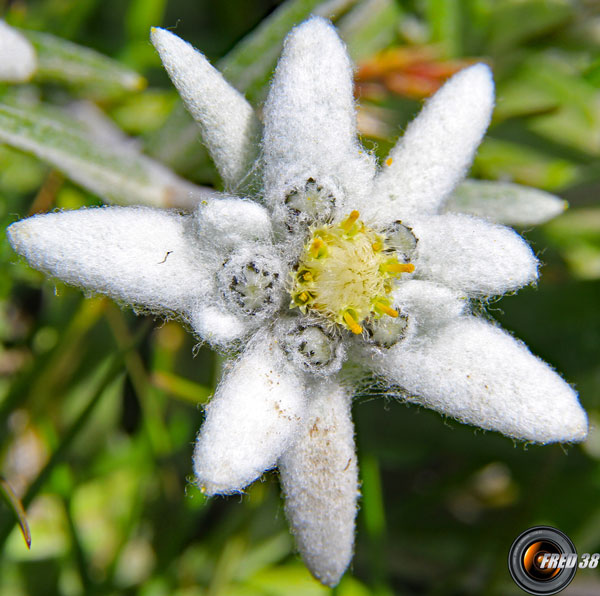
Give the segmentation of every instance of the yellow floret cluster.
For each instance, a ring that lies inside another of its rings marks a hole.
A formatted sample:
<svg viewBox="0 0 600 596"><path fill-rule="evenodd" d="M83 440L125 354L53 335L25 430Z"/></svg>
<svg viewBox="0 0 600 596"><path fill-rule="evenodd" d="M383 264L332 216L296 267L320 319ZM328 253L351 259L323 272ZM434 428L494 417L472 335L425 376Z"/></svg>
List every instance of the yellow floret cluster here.
<svg viewBox="0 0 600 596"><path fill-rule="evenodd" d="M326 225L312 230L293 276L290 292L292 298L290 308L298 308L305 314L311 313L343 326L356 334L363 333L361 322L370 317L379 318L384 315L397 318L398 313L391 305L390 297L394 284L402 274L414 271L414 266L409 263L401 263L395 251L386 245L386 235L376 232L359 220L359 211L352 211L349 216L338 224Z"/></svg>

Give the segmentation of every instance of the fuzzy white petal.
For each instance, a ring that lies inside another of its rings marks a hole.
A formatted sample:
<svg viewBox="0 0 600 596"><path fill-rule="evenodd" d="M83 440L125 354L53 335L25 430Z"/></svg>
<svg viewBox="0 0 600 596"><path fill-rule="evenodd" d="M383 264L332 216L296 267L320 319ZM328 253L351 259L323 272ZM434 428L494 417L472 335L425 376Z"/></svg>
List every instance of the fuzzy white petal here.
<svg viewBox="0 0 600 596"><path fill-rule="evenodd" d="M575 391L548 365L530 353L525 345L497 327L474 317L465 317L445 326L434 336L423 337L407 346L399 344L380 360L371 364L389 380L403 387L409 396L408 400L439 411L466 423L497 431L518 439L542 443L583 441L588 431L587 417L578 400Z"/></svg>
<svg viewBox="0 0 600 596"><path fill-rule="evenodd" d="M354 432L350 410L350 399L345 390L338 384L332 381L315 384L311 391L307 413L293 446L284 453L279 462L281 481L285 497L285 510L299 550L306 565L316 578L326 585L333 586L337 584L350 562L353 552L355 521L359 494L357 461L354 444Z"/></svg>
<svg viewBox="0 0 600 596"><path fill-rule="evenodd" d="M175 35L163 29L153 27L150 40L158 51L168 73L192 116L200 126L203 139L227 187L233 189L239 185L247 174L256 154L260 124L252 107L240 93L226 81L201 53Z"/></svg>
<svg viewBox="0 0 600 596"><path fill-rule="evenodd" d="M497 223L524 226L541 224L563 213L568 206L567 202L551 194L538 189L506 182L475 180L466 180L457 187L442 209L446 212L466 213L481 217Z"/></svg>
<svg viewBox="0 0 600 596"><path fill-rule="evenodd" d="M366 205L366 214L371 220L384 224L397 219L410 220L417 215L437 213L444 200L465 175L477 148L489 124L493 107L494 87L490 69L485 64L478 64L463 70L454 76L430 99L391 152L376 181L375 194L377 201Z"/></svg>
<svg viewBox="0 0 600 596"><path fill-rule="evenodd" d="M238 492L261 475L265 471L275 466L278 459L294 440L304 415L306 401L303 381L284 355L277 343L271 336L266 334L255 340L233 365L220 384L214 397L206 408L206 418L198 436L194 453L194 470L198 483L208 495Z"/></svg>
<svg viewBox="0 0 600 596"><path fill-rule="evenodd" d="M443 325L463 314L468 304L467 296L447 287L433 282L412 279L399 284L393 294L393 303L395 308L408 315L421 330L426 330Z"/></svg>
<svg viewBox="0 0 600 596"><path fill-rule="evenodd" d="M333 27L325 19L314 17L292 30L286 39L284 49L276 70L264 111L265 123L263 142L265 170L265 192L267 201L274 205L280 204L289 190L303 184L310 178L334 191L340 208L344 209L344 198L351 203L358 197L366 197L369 191L374 170L372 158L357 144L356 119L353 97L352 67L344 46Z"/></svg>
<svg viewBox="0 0 600 596"><path fill-rule="evenodd" d="M0 19L0 81L15 82L27 82L33 75L37 67L37 59L35 51L30 42L20 33L15 29L11 27L4 21Z"/></svg>
<svg viewBox="0 0 600 596"><path fill-rule="evenodd" d="M228 344L241 338L249 332L251 328L247 321L229 312L222 307L212 306L200 305L190 315L190 322L192 327L199 337L213 345L220 348L227 347Z"/></svg>
<svg viewBox="0 0 600 596"><path fill-rule="evenodd" d="M412 224L412 229L418 240L416 257L413 261L415 268L415 276L440 282L469 294L483 296L499 295L519 288L536 280L538 276L537 268L538 262L529 245L514 231L506 227L493 224L465 215L446 214L422 219Z"/></svg>
<svg viewBox="0 0 600 596"><path fill-rule="evenodd" d="M203 244L220 252L246 243L260 241L270 241L272 230L269 215L265 208L254 202L230 197L223 197L210 200L202 201L198 207L197 215L200 238Z"/></svg>
<svg viewBox="0 0 600 596"><path fill-rule="evenodd" d="M106 294L121 301L144 307L152 311L176 311L185 313L194 306L206 287L206 272L196 246L193 218L172 212L141 207L104 207L38 215L12 224L6 232L15 251L24 256L33 267L69 283L91 291Z"/></svg>

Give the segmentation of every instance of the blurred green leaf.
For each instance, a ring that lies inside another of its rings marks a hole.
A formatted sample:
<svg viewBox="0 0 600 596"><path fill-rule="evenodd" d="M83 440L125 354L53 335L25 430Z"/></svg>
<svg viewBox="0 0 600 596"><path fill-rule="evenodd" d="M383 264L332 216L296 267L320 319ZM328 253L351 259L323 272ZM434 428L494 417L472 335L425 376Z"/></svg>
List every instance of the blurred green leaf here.
<svg viewBox="0 0 600 596"><path fill-rule="evenodd" d="M70 498L72 520L76 528L83 552L95 568L106 570L111 562L119 555L119 550L123 548L122 539L126 536L132 517L139 513L140 488L147 483L147 466L122 466L101 477L85 482L80 482Z"/></svg>
<svg viewBox="0 0 600 596"><path fill-rule="evenodd" d="M137 346L147 331L143 325L127 346L113 355L104 362L99 363L96 370L102 373L92 393L84 407L80 410L68 429L63 435L57 447L28 489L22 501L25 507L29 505L48 480L58 464L62 463L64 457L77 439L112 384L120 378L124 361L131 350ZM0 524L0 549L4 543L11 529L11 523Z"/></svg>
<svg viewBox="0 0 600 596"><path fill-rule="evenodd" d="M387 571L385 563L385 555L387 540L387 529L384 499L381 481L380 467L379 462L373 454L366 454L360 459L362 501L361 506L362 516L370 545L369 556L371 581L376 585L381 596L389 592L387 585Z"/></svg>
<svg viewBox="0 0 600 596"><path fill-rule="evenodd" d="M145 69L156 65L157 58L156 49L147 41L151 27L156 26L163 22L165 12L167 5L167 0L132 0L128 5L125 22L129 43L119 52L119 59L137 69Z"/></svg>
<svg viewBox="0 0 600 596"><path fill-rule="evenodd" d="M195 181L216 185L218 175L207 151L202 143L198 126L186 110L181 101L177 101L175 106L162 126L148 134L144 142L145 151L154 158L172 168L179 173Z"/></svg>
<svg viewBox="0 0 600 596"><path fill-rule="evenodd" d="M275 596L283 594L287 596L323 596L331 592L325 587L312 578L306 568L301 565L287 565L282 567L270 568L262 571L256 574L247 580L246 585L251 588L266 596Z"/></svg>
<svg viewBox="0 0 600 596"><path fill-rule="evenodd" d="M13 409L17 408L20 403L27 402L30 411L35 412L40 405L45 406L53 391L64 391L64 385L71 382L73 371L81 362L81 357L89 343L90 335L107 305L107 300L97 298L82 301L77 309L68 315L68 323L62 329L62 334L52 349L36 357L36 366L29 368L13 382L0 405L0 424L4 424ZM3 432L0 436L0 444L9 439Z"/></svg>
<svg viewBox="0 0 600 596"><path fill-rule="evenodd" d="M25 4L19 3L7 3L7 21L16 26L26 26L33 29L42 29L54 32L66 38L71 38L78 33L98 4L100 0L45 0L45 1Z"/></svg>
<svg viewBox="0 0 600 596"><path fill-rule="evenodd" d="M559 248L563 257L576 277L580 279L600 279L600 207L591 207L589 208L571 210L555 220L545 225L544 232Z"/></svg>
<svg viewBox="0 0 600 596"><path fill-rule="evenodd" d="M490 44L494 54L498 54L534 38L545 34L569 22L573 17L573 4L565 0L506 0L490 4L492 8L489 19L490 27Z"/></svg>
<svg viewBox="0 0 600 596"><path fill-rule="evenodd" d="M167 0L131 0L128 5L126 21L127 32L131 38L142 39L147 42L150 28L162 22L164 13L167 5Z"/></svg>
<svg viewBox="0 0 600 596"><path fill-rule="evenodd" d="M361 2L336 23L341 36L347 44L349 53L354 61L358 61L373 55L391 44L397 38L399 24L402 13L399 3L392 0L368 0Z"/></svg>
<svg viewBox="0 0 600 596"><path fill-rule="evenodd" d="M362 485L363 494L362 511L366 528L372 539L375 541L381 540L385 532L385 511L384 507L378 461L372 456L365 456L360 464L361 473L363 486Z"/></svg>
<svg viewBox="0 0 600 596"><path fill-rule="evenodd" d="M118 62L90 49L49 34L23 29L21 31L32 44L36 50L38 59L38 69L35 75L36 80L43 81L58 81L86 88L89 92L102 96L134 91L139 91L145 87L146 83L144 78L135 72L128 69Z"/></svg>
<svg viewBox="0 0 600 596"><path fill-rule="evenodd" d="M137 135L157 129L163 124L177 101L175 95L171 92L159 90L150 90L142 94L129 96L111 111L111 115L122 129L129 134Z"/></svg>
<svg viewBox="0 0 600 596"><path fill-rule="evenodd" d="M206 192L180 179L163 166L138 153L135 149L125 145L112 144L79 132L73 127L68 127L56 120L10 106L0 105L0 140L14 147L33 154L52 165L79 184L109 201L119 203L165 206L197 200Z"/></svg>
<svg viewBox="0 0 600 596"><path fill-rule="evenodd" d="M249 548L237 567L235 577L237 581L242 581L255 574L282 560L292 552L293 546L293 541L291 536L288 531L284 531L269 538Z"/></svg>
<svg viewBox="0 0 600 596"><path fill-rule="evenodd" d="M488 219L492 221L506 225L528 226L543 223L563 212L568 206L567 202L555 196L537 189L510 183L474 180L466 180L457 187L444 206L445 211L465 213Z"/></svg>
<svg viewBox="0 0 600 596"><path fill-rule="evenodd" d="M430 41L441 44L447 57L454 57L460 55L462 43L461 16L462 4L460 0L427 0L426 5L426 15L430 30Z"/></svg>
<svg viewBox="0 0 600 596"><path fill-rule="evenodd" d="M155 386L165 391L178 398L195 405L207 402L213 391L211 389L179 376L165 371L156 371L153 375L152 380Z"/></svg>
<svg viewBox="0 0 600 596"><path fill-rule="evenodd" d="M571 106L577 109L583 119L587 121L588 125L597 125L600 95L586 80L581 78L574 65L569 63L566 59L561 59L555 55L544 56L540 55L533 55L524 65L521 76L544 91L558 103L563 106Z"/></svg>
<svg viewBox="0 0 600 596"><path fill-rule="evenodd" d="M534 85L545 90L561 108L546 115L542 115L532 120L529 125L530 129L551 139L592 155L600 155L600 92L568 65L556 60L532 60L525 72L525 77Z"/></svg>
<svg viewBox="0 0 600 596"><path fill-rule="evenodd" d="M562 159L554 158L522 145L512 142L496 139L488 136L480 146L474 164L473 171L482 178L508 180L529 186L537 187L552 191L562 188L575 181L578 174L578 167L575 163Z"/></svg>
<svg viewBox="0 0 600 596"><path fill-rule="evenodd" d="M119 356L113 358L104 377L87 404L62 438L61 442L35 480L29 487L23 499L24 506L29 505L47 481L55 467L62 459L79 433L86 423L100 400L105 391L120 373L121 360ZM8 523L0 524L0 547L4 542L8 536L12 525Z"/></svg>
<svg viewBox="0 0 600 596"><path fill-rule="evenodd" d="M600 88L600 58L597 58L586 70L584 73L584 77L586 81L598 88Z"/></svg>
<svg viewBox="0 0 600 596"><path fill-rule="evenodd" d="M2 165L0 172L0 189L12 192L18 192L23 193L32 192L38 188L42 183L47 169L35 159L30 156L5 146L0 146L0 162Z"/></svg>
<svg viewBox="0 0 600 596"><path fill-rule="evenodd" d="M556 98L551 96L546 88L531 80L524 73L520 73L497 86L497 101L493 116L495 123L511 118L541 115L554 112L561 107Z"/></svg>

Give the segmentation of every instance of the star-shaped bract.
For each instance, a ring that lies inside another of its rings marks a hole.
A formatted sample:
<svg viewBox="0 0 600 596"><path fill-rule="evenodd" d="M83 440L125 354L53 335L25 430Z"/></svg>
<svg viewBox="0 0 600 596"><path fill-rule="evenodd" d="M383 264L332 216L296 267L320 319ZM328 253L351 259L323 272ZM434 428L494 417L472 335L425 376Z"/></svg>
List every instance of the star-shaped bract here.
<svg viewBox="0 0 600 596"><path fill-rule="evenodd" d="M233 355L210 404L194 450L194 469L199 486L209 495L239 492L268 469L279 467L288 518L299 549L310 571L324 584L336 585L352 558L359 485L350 409L353 388L341 366L351 361L412 402L430 407L456 419L526 441L542 443L582 441L587 434L587 419L572 388L523 344L491 322L471 313L470 301L511 292L537 279L537 260L528 245L511 229L463 214L443 214L444 203L465 174L491 118L494 86L489 68L481 63L457 73L426 105L381 166L358 142L352 88L352 67L342 42L329 22L313 17L289 33L264 108L264 126L244 98L191 46L165 30L153 29L152 40L191 114L198 122L228 192L202 202L191 215L145 208L102 208L38 215L10 226L10 242L33 266L67 282L151 312L179 316L206 342ZM235 195L245 189L254 189L247 199Z"/></svg>

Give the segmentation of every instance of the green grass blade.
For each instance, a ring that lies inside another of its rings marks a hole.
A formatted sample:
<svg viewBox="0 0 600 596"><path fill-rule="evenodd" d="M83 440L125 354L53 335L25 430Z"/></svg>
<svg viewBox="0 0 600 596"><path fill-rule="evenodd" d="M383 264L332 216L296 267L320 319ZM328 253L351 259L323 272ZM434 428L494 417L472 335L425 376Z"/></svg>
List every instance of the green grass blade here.
<svg viewBox="0 0 600 596"><path fill-rule="evenodd" d="M31 535L24 508L20 500L15 494L6 479L0 476L0 495L9 508L13 513L18 522L24 539L28 549L30 549L32 540Z"/></svg>
<svg viewBox="0 0 600 596"><path fill-rule="evenodd" d="M382 483L379 462L373 454L364 454L360 461L362 484L361 488L362 496L362 504L361 509L362 517L370 543L370 562L372 581L377 588L376 594L388 594L385 559L387 536L387 527Z"/></svg>

